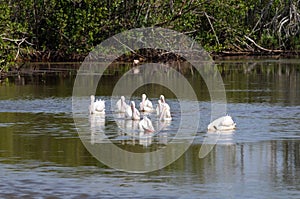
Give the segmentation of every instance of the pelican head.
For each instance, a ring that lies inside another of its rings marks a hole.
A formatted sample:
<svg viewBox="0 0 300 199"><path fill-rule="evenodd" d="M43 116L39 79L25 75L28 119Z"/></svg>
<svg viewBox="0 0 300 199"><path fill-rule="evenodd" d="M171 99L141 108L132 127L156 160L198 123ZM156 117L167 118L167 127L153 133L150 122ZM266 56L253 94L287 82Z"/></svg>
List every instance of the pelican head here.
<svg viewBox="0 0 300 199"><path fill-rule="evenodd" d="M158 100L158 104L160 107L162 103L160 99Z"/></svg>
<svg viewBox="0 0 300 199"><path fill-rule="evenodd" d="M95 96L93 95L91 95L90 98L93 103L95 100Z"/></svg>
<svg viewBox="0 0 300 199"><path fill-rule="evenodd" d="M142 99L143 101L146 100L146 94L142 94Z"/></svg>
<svg viewBox="0 0 300 199"><path fill-rule="evenodd" d="M125 102L125 97L123 96L121 96L121 101L124 102Z"/></svg>
<svg viewBox="0 0 300 199"><path fill-rule="evenodd" d="M161 103L165 103L165 100L164 95L160 95L160 97Z"/></svg>

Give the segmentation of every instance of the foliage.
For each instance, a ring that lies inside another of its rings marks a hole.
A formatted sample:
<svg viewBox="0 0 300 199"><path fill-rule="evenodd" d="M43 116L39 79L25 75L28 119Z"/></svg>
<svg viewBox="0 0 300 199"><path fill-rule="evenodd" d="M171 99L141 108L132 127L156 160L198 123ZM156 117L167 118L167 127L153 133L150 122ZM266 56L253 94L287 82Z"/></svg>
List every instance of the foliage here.
<svg viewBox="0 0 300 199"><path fill-rule="evenodd" d="M28 44L30 44L26 39L27 34L26 29L26 24L25 26L17 22L11 21L10 16L11 18L12 12L11 8L9 5L1 3L0 6L1 13L0 14L0 68L0 72L8 70L9 66L13 64L18 58L20 54L27 54L30 50L28 46Z"/></svg>
<svg viewBox="0 0 300 199"><path fill-rule="evenodd" d="M195 39L207 50L211 52L234 51L250 51L254 52L266 50L298 50L300 45L300 2L295 0L268 0L259 1L251 0L247 1L241 0L170 0L166 1L160 0L109 0L105 1L93 0L1 0L0 7L1 11L0 16L0 63L2 67L18 59L43 60L81 60L96 45L113 35L129 29L141 27L156 26L173 29L189 35Z"/></svg>

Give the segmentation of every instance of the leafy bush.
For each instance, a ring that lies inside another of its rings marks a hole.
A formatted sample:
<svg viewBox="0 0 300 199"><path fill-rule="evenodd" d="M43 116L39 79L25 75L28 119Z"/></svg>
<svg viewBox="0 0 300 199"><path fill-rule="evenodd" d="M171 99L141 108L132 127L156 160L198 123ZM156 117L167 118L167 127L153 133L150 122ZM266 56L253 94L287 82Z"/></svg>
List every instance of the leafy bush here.
<svg viewBox="0 0 300 199"><path fill-rule="evenodd" d="M134 28L153 26L158 26L175 30L186 34L194 38L207 50L211 52L234 51L247 51L261 45L260 50L265 48L270 49L295 50L299 49L300 43L300 2L295 0L288 1L280 0L269 1L217 0L208 1L204 0L172 0L168 1L158 0L110 0L106 1L92 0L24 0L20 1L14 0L3 0L0 4L0 65L2 69L19 59L42 60L65 60L63 61L82 59L95 46L104 40L117 33Z"/></svg>

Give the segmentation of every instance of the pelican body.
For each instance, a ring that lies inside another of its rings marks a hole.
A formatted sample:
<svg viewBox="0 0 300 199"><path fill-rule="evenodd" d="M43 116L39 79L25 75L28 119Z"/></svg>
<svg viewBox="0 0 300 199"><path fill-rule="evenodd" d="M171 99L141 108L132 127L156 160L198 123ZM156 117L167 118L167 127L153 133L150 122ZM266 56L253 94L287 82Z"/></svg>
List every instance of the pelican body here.
<svg viewBox="0 0 300 199"><path fill-rule="evenodd" d="M208 130L211 131L225 131L234 130L236 128L236 124L233 120L231 116L227 115L222 117L221 117L215 120L208 125Z"/></svg>
<svg viewBox="0 0 300 199"><path fill-rule="evenodd" d="M128 119L136 120L140 120L140 115L139 111L135 108L135 102L133 101L132 100L130 106L127 107L125 113L125 118Z"/></svg>
<svg viewBox="0 0 300 199"><path fill-rule="evenodd" d="M168 121L172 120L171 114L170 111L170 107L168 105L164 104L162 106L162 110L160 114L159 119L162 121Z"/></svg>
<svg viewBox="0 0 300 199"><path fill-rule="evenodd" d="M105 114L105 101L101 100L102 99L98 100L95 100L95 96L93 95L91 95L90 98L91 98L91 102L89 108L90 115L91 114Z"/></svg>
<svg viewBox="0 0 300 199"><path fill-rule="evenodd" d="M172 119L170 111L170 106L167 104L163 95L160 95L160 98L158 102L159 103L157 108L156 110L160 120L164 121L168 121L172 120Z"/></svg>
<svg viewBox="0 0 300 199"><path fill-rule="evenodd" d="M129 105L126 104L125 98L124 96L120 96L122 97L117 101L116 106L116 111L120 113L125 113L126 109Z"/></svg>
<svg viewBox="0 0 300 199"><path fill-rule="evenodd" d="M144 132L146 133L150 133L155 131L151 121L147 116L144 116L142 120L139 123L139 130Z"/></svg>
<svg viewBox="0 0 300 199"><path fill-rule="evenodd" d="M140 111L147 112L152 112L153 110L153 106L151 101L147 99L147 98L146 94L142 94L142 102L140 104Z"/></svg>

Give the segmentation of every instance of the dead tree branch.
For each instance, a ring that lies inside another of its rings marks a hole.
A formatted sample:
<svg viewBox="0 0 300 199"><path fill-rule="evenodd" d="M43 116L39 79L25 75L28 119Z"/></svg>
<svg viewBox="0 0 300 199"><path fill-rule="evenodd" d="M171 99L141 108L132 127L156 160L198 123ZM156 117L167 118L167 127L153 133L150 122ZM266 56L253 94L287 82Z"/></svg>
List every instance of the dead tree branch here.
<svg viewBox="0 0 300 199"><path fill-rule="evenodd" d="M210 25L214 35L216 39L218 45L220 45L219 40L215 31L212 23L210 19L210 18L206 12L204 12L204 14L206 17Z"/></svg>
<svg viewBox="0 0 300 199"><path fill-rule="evenodd" d="M263 51L272 53L272 52L277 53L281 53L284 51L282 50L277 50L267 49L259 45L253 40L249 37L247 36L243 36L252 43L259 49Z"/></svg>
<svg viewBox="0 0 300 199"><path fill-rule="evenodd" d="M17 46L17 52L14 60L18 60L17 59L20 53L22 43L26 42L25 43L27 44L33 46L31 45L35 45L31 43L26 40L27 39L26 37L21 39L14 39L3 37L1 37L2 40L11 41L9 42L14 42Z"/></svg>

